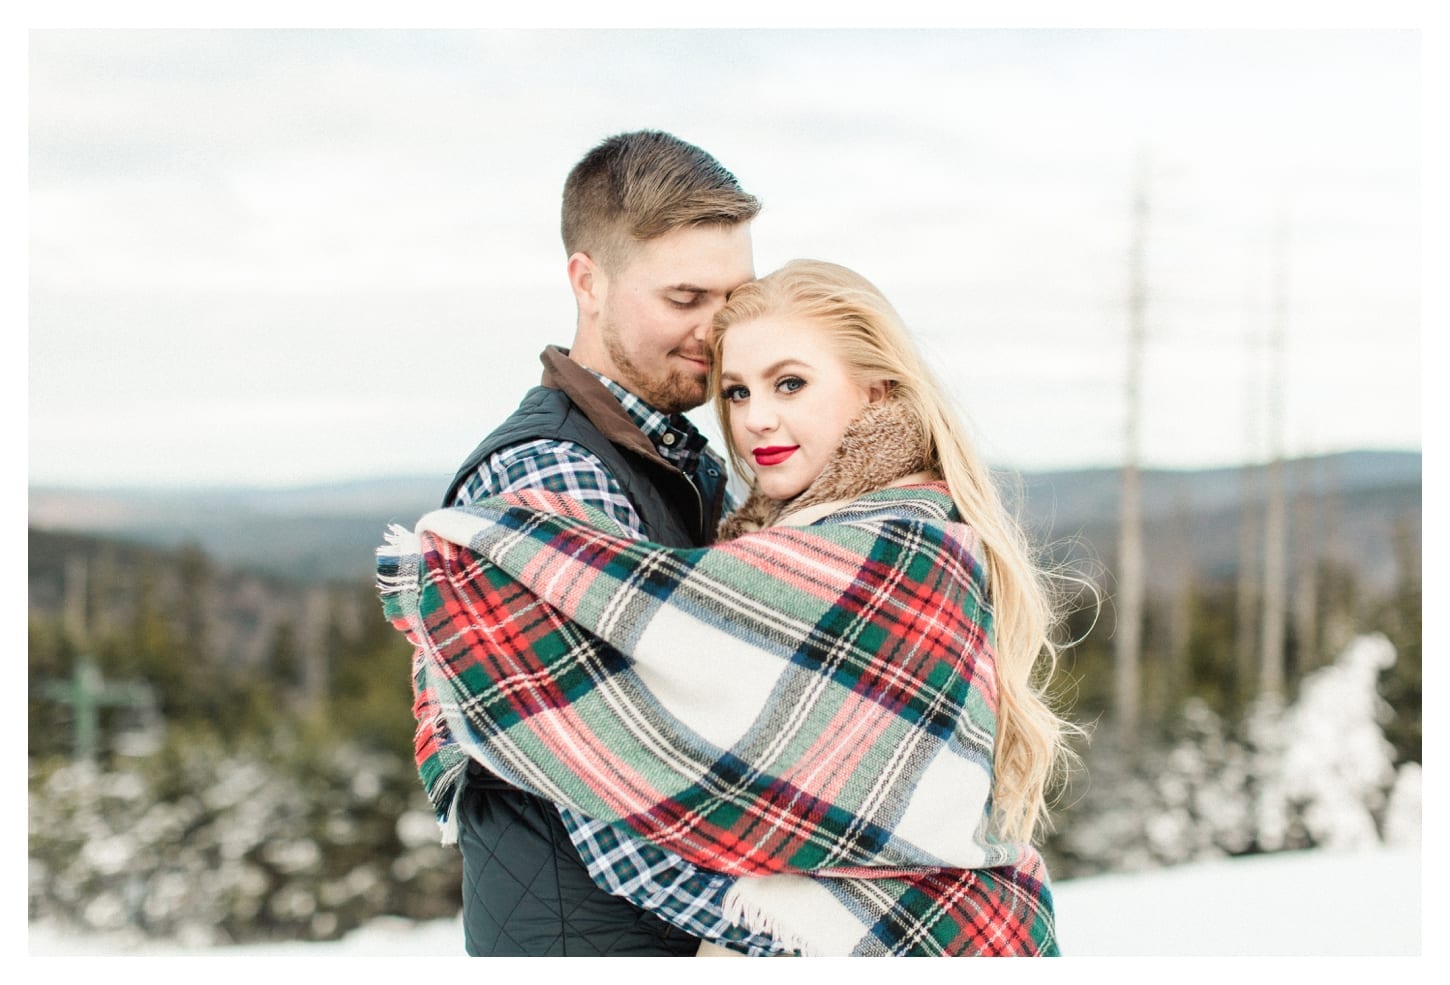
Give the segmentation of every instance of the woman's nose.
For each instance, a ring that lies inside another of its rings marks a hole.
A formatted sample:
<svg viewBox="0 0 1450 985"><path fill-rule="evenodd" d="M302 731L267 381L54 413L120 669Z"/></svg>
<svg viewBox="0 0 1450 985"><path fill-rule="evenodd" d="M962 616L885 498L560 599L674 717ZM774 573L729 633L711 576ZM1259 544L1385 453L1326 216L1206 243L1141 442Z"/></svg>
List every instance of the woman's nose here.
<svg viewBox="0 0 1450 985"><path fill-rule="evenodd" d="M749 430L756 433L765 433L774 429L778 422L778 416L763 402L752 402L745 412L746 418L746 425Z"/></svg>

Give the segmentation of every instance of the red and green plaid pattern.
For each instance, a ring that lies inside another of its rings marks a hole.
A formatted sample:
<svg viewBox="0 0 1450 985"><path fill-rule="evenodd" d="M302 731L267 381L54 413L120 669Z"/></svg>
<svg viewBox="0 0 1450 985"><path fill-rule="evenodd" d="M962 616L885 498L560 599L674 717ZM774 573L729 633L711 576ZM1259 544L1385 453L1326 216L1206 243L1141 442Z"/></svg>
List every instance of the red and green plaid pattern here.
<svg viewBox="0 0 1450 985"><path fill-rule="evenodd" d="M729 916L810 953L907 954L1056 954L1050 890L1040 856L1028 845L1000 842L989 833L991 763L996 703L990 610L972 532L955 521L943 486L881 490L810 528L775 527L706 549L671 549L601 533L608 520L568 498L525 492L431 515L379 553L379 577L386 614L412 641L455 740L501 777L593 818L615 823L703 868L739 877L725 898Z"/></svg>

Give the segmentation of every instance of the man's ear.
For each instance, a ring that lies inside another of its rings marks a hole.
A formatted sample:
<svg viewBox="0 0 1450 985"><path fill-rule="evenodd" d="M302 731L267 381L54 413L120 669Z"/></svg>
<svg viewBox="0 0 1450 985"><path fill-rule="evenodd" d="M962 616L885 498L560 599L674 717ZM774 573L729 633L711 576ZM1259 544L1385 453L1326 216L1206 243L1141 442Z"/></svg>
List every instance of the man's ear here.
<svg viewBox="0 0 1450 985"><path fill-rule="evenodd" d="M590 256L581 252L577 252L568 257L567 270L569 282L581 315L590 315L597 314L603 304L608 285L608 279L604 272Z"/></svg>

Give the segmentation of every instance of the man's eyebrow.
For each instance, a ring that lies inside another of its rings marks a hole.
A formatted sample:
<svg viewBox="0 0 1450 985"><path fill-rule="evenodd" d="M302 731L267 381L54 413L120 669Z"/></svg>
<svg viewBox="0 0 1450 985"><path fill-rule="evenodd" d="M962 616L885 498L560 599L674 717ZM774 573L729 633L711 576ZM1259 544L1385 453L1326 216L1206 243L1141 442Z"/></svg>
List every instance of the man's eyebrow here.
<svg viewBox="0 0 1450 985"><path fill-rule="evenodd" d="M687 283L680 283L682 284L669 285L664 288L665 291L703 294L709 294L711 289Z"/></svg>

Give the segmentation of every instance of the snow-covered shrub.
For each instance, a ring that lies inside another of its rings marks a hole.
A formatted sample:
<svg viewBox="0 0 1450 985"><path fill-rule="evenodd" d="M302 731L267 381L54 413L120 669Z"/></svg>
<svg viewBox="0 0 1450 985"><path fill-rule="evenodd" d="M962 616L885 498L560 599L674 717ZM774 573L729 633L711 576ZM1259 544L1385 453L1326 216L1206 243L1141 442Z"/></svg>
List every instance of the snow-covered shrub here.
<svg viewBox="0 0 1450 985"><path fill-rule="evenodd" d="M1271 699L1259 703L1236 730L1199 701L1186 703L1175 739L1164 748L1139 749L1129 758L1108 750L1088 757L1088 785L1048 846L1064 875L1133 870L1246 853L1304 848L1355 849L1394 839L1402 843L1418 837L1419 768L1411 763L1396 774L1393 749L1382 729L1391 711L1376 691L1379 675L1395 661L1393 646L1379 634L1354 638L1334 663L1304 678L1296 701L1286 708ZM1395 811L1389 811L1391 791L1395 791Z"/></svg>
<svg viewBox="0 0 1450 985"><path fill-rule="evenodd" d="M1406 763L1399 768L1386 810L1383 828L1385 844L1407 848L1420 846L1421 840L1422 804L1421 782L1423 772L1419 763Z"/></svg>
<svg viewBox="0 0 1450 985"><path fill-rule="evenodd" d="M323 939L336 937L377 916L391 914L422 919L452 915L458 907L458 861L456 849L440 846L435 824L430 841L421 837L422 794L410 763L344 744L300 759L227 751L202 744L173 746L166 754L109 773L74 763L31 775L29 913L88 930L126 931L202 945L266 939Z"/></svg>
<svg viewBox="0 0 1450 985"><path fill-rule="evenodd" d="M1394 648L1383 635L1354 638L1334 664L1314 672L1304 679L1297 701L1274 719L1258 723L1259 736L1279 733L1264 742L1276 753L1272 762L1266 763L1259 840L1266 850L1290 847L1358 848L1380 843L1379 822L1395 779L1394 752L1381 727L1391 711L1376 692L1377 678L1395 662Z"/></svg>
<svg viewBox="0 0 1450 985"><path fill-rule="evenodd" d="M1204 702L1193 700L1185 705L1177 736L1167 747L1136 750L1134 758L1100 754L1089 760L1086 791L1052 843L1063 875L1082 875L1104 871L1135 871L1240 853L1252 845L1254 825L1250 801L1245 795L1253 765L1250 752L1230 735L1217 715Z"/></svg>

